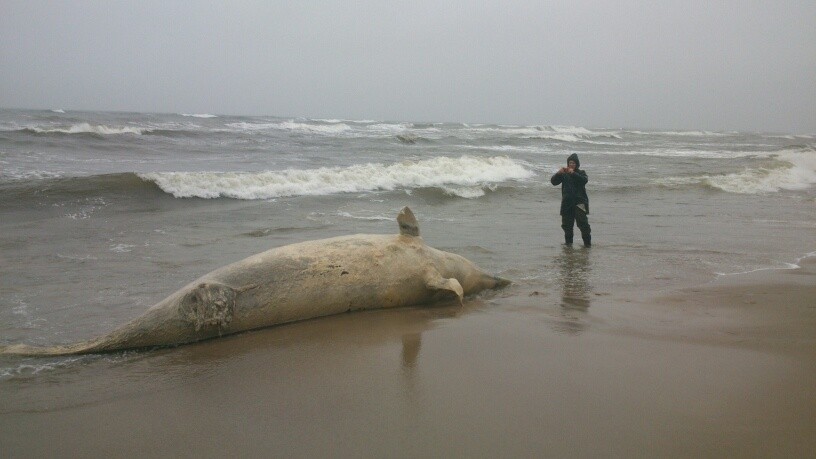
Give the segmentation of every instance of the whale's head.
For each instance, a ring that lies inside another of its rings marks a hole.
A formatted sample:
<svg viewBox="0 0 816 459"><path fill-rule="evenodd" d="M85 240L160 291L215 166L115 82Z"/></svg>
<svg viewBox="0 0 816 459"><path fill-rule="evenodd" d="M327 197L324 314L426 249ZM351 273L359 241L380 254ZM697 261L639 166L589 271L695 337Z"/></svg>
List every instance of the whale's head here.
<svg viewBox="0 0 816 459"><path fill-rule="evenodd" d="M455 278L461 285L465 295L477 293L483 290L499 288L510 285L511 281L491 274L483 270L466 258L456 254L442 251L437 251L438 263L438 270L443 277Z"/></svg>

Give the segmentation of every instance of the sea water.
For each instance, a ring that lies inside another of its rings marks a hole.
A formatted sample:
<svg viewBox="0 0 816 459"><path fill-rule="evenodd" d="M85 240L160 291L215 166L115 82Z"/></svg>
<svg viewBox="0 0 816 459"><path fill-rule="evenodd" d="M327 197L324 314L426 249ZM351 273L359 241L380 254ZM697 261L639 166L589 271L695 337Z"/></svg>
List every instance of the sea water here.
<svg viewBox="0 0 816 459"><path fill-rule="evenodd" d="M816 137L811 133L694 132L656 131L624 127L532 126L371 120L313 119L202 114L167 114L0 110L0 344L24 343L46 345L86 339L112 330L190 281L218 267L283 244L356 233L397 234L396 214L406 205L417 215L422 236L429 245L465 256L485 269L515 282L490 307L502 308L502 297L563 292L552 297L553 307L590 307L593 295L666 291L706 283L720 276L766 269L789 269L816 251ZM588 175L593 248L562 247L560 188L551 185L550 176L575 152ZM13 359L0 365L0 379L25 377L75 364L76 358L21 362Z"/></svg>

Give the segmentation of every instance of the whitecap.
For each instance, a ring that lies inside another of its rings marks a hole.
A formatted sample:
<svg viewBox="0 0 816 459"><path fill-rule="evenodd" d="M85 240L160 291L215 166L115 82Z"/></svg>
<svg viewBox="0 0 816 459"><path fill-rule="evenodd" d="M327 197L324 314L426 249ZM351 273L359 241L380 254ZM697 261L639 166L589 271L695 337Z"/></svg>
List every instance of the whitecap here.
<svg viewBox="0 0 816 459"><path fill-rule="evenodd" d="M111 251L117 253L126 253L131 252L135 245L125 244L114 244L116 245L111 245L110 250Z"/></svg>
<svg viewBox="0 0 816 459"><path fill-rule="evenodd" d="M304 133L330 135L334 135L351 130L352 128L343 122L332 124L313 124L306 122L291 121L264 123L249 123L245 122L231 123L226 124L228 127L242 131L248 131L281 130Z"/></svg>
<svg viewBox="0 0 816 459"><path fill-rule="evenodd" d="M781 190L805 190L816 184L816 151L809 149L793 151L784 151L776 154L772 163L762 167L746 168L742 171L723 175L706 175L691 177L674 177L655 180L656 184L670 187L700 184L727 192L743 194L756 194L777 192Z"/></svg>
<svg viewBox="0 0 816 459"><path fill-rule="evenodd" d="M148 128L132 127L112 127L105 125L92 125L88 123L79 123L66 128L44 128L36 126L27 128L31 131L38 133L53 133L74 134L89 133L101 135L134 134L139 135L152 130Z"/></svg>
<svg viewBox="0 0 816 459"><path fill-rule="evenodd" d="M289 196L318 195L353 192L387 191L428 187L448 187L454 194L464 197L476 197L476 191L461 191L460 187L491 187L504 181L528 179L535 174L520 163L506 157L481 157L463 156L459 158L439 157L424 160L406 161L388 165L369 163L343 167L311 169L290 169L278 171L252 172L171 172L138 174L142 179L154 182L164 191L180 198L194 197L207 198L266 199Z"/></svg>
<svg viewBox="0 0 816 459"><path fill-rule="evenodd" d="M26 181L33 180L54 179L66 176L64 172L59 172L39 170L31 170L23 171L12 169L7 170L0 170L0 177L12 181Z"/></svg>
<svg viewBox="0 0 816 459"><path fill-rule="evenodd" d="M355 219L359 220L378 221L392 221L394 220L393 216L384 215L366 216L353 215L353 214L346 212L342 211L337 213L338 215L345 218Z"/></svg>

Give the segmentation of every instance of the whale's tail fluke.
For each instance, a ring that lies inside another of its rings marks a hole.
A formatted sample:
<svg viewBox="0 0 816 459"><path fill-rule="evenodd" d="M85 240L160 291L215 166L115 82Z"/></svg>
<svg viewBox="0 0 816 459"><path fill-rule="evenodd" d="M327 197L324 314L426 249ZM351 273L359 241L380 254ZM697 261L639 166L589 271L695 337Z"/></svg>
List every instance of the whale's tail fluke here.
<svg viewBox="0 0 816 459"><path fill-rule="evenodd" d="M94 352L96 348L92 342L84 342L75 344L51 346L35 346L23 344L16 344L0 346L0 355L35 356L56 356L82 354L90 353Z"/></svg>

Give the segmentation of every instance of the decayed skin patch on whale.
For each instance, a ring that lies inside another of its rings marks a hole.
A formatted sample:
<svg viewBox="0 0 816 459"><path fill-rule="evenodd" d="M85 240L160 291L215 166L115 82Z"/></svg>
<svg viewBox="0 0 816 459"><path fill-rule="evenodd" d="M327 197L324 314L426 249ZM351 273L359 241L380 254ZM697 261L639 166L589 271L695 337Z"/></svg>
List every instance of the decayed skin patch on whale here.
<svg viewBox="0 0 816 459"><path fill-rule="evenodd" d="M217 327L220 333L223 329L227 328L232 320L235 307L235 301L239 292L227 286L216 284L203 283L190 292L186 294L179 309L179 314L194 326L197 332L207 328Z"/></svg>

